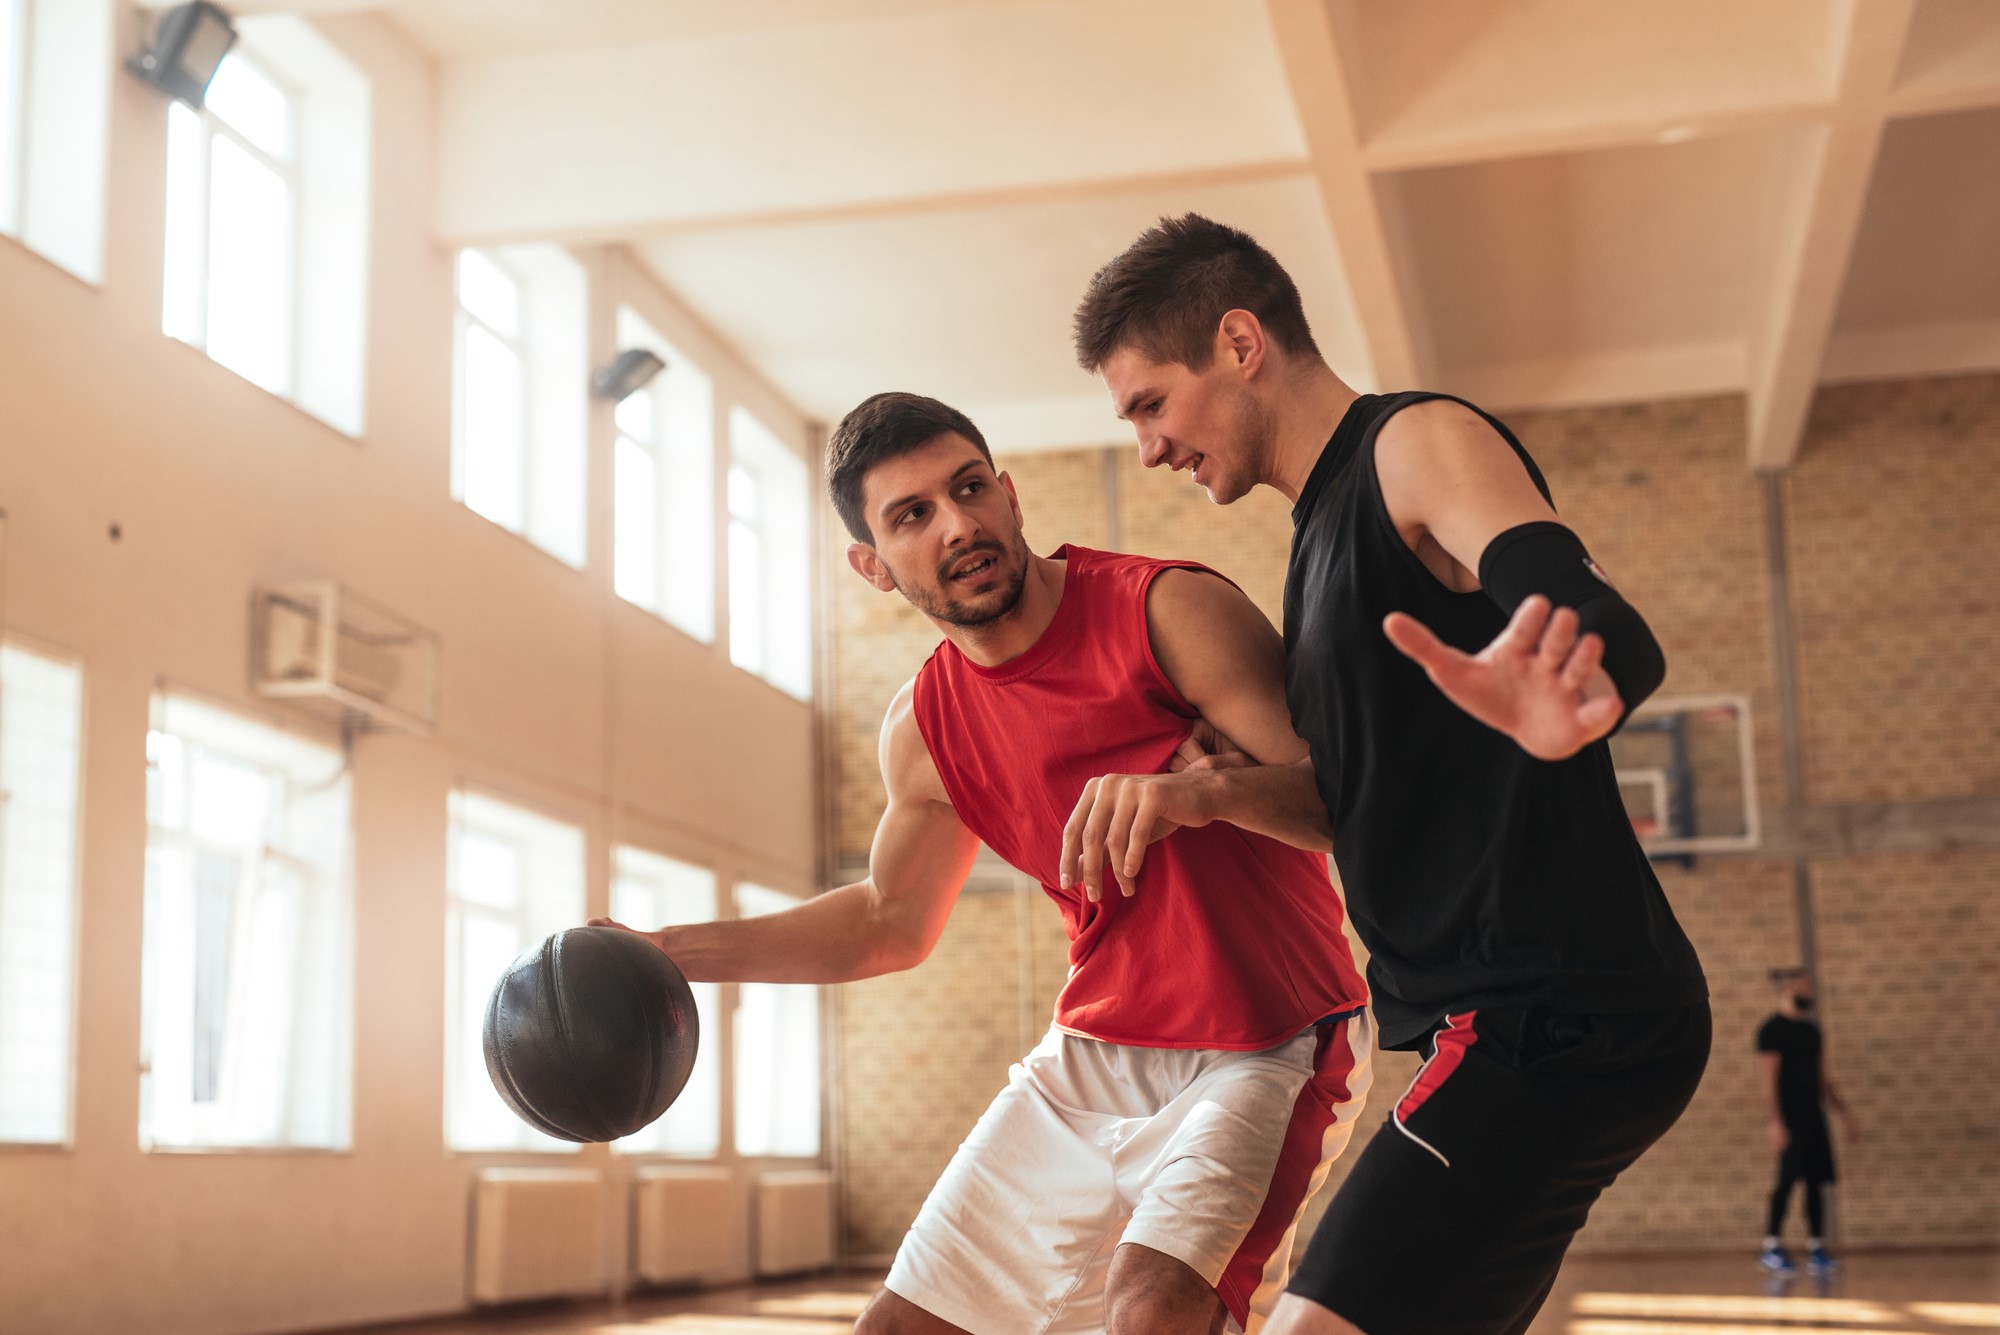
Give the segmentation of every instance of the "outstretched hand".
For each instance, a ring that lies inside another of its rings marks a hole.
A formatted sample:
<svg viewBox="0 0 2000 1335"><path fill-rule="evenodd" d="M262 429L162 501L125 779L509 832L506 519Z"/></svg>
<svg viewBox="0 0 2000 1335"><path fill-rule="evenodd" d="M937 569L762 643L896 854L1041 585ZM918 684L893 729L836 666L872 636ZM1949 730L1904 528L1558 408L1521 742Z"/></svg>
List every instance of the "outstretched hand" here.
<svg viewBox="0 0 2000 1335"><path fill-rule="evenodd" d="M1503 631L1487 647L1473 656L1446 645L1422 623L1400 612L1389 615L1383 629L1396 648L1418 663L1446 696L1468 714L1515 740L1528 754L1544 760L1563 760L1613 731L1623 712L1623 703L1601 665L1604 644L1597 634L1578 635L1578 614L1571 608L1552 609L1546 598L1536 594L1523 601Z"/></svg>

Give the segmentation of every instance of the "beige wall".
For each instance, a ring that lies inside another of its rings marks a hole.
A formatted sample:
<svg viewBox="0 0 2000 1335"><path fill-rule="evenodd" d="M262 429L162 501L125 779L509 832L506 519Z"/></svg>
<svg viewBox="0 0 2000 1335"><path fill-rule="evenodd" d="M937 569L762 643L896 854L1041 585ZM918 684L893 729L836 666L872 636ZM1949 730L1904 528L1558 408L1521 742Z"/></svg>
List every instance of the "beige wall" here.
<svg viewBox="0 0 2000 1335"><path fill-rule="evenodd" d="M1803 459L1784 481L1810 803L1999 797L2000 676L1990 669L2000 624L1989 590L2000 582L2000 528L1985 483L2000 452L2000 376L1836 388L1821 395ZM1973 1031L2000 1011L2000 859L1990 848L1812 858L1810 868L1831 1064L1869 1133L1842 1155L1845 1236L1855 1243L1917 1245L2000 1240L2000 1061ZM1746 468L1742 401L1733 397L1509 416L1551 480L1559 508L1657 630L1671 663L1664 693L1741 692L1752 699L1761 802L1775 812L1785 797L1762 486ZM935 959L910 974L846 989L845 1230L857 1253L891 1252L929 1185L1034 1030L1060 982L1063 944L1054 910L1036 893L966 895ZM1660 875L1708 970L1717 1024L1716 1056L1683 1123L1601 1201L1579 1250L1686 1249L1746 1246L1758 1235L1770 1170L1751 1035L1771 1006L1766 970L1797 959L1802 948L1789 858L1712 855ZM1009 459L1038 551L1069 537L1213 563L1277 617L1289 525L1283 500L1263 492L1221 511L1182 478L1145 473L1126 447ZM937 639L907 606L847 579L835 581L838 844L843 859L861 857L882 799L871 747L883 705ZM1365 1138L1412 1074L1412 1056L1378 1053L1377 1095L1360 1129Z"/></svg>
<svg viewBox="0 0 2000 1335"><path fill-rule="evenodd" d="M322 28L375 82L375 173L365 439L348 439L159 333L165 104L130 78L115 80L105 284L88 287L11 242L0 239L0 483L7 524L4 608L8 628L82 657L87 700L75 1146L61 1151L0 1151L0 1329L45 1332L224 1332L302 1328L457 1308L464 1305L469 1174L499 1156L451 1155L442 1144L445 817L448 789L472 780L588 827L591 910L606 906L610 844L625 839L790 890L810 889L815 875L811 710L729 665L724 647L697 644L610 595L606 418L592 433L590 565L575 572L449 499L452 290L449 251L431 237L431 70L385 22L343 17ZM345 1154L143 1154L137 1142L145 734L149 693L162 678L279 718L245 689L247 606L253 584L331 576L434 629L442 639L442 723L435 737L364 737L353 762L356 919L354 1148ZM609 350L611 302L626 298L715 377L719 409L741 402L800 447L803 421L614 252L589 252L597 355Z"/></svg>

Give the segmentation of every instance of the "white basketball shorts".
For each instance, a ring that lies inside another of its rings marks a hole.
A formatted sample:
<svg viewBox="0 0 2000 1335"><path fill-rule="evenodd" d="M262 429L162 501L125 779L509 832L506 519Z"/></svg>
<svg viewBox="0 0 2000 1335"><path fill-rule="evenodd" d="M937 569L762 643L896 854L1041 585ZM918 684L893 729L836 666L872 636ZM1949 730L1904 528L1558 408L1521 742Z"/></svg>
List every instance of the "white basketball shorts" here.
<svg viewBox="0 0 2000 1335"><path fill-rule="evenodd" d="M889 1291L976 1335L1103 1331L1106 1282L1112 1253L1122 1243L1137 1243L1182 1261L1218 1291L1237 1328L1255 1335L1290 1277L1302 1218L1313 1215L1332 1162L1346 1146L1371 1082L1374 1025L1365 1009L1315 1026L1276 1048L1247 1052L1116 1046L1053 1029L1021 1063L950 1162L907 1234L885 1283Z"/></svg>

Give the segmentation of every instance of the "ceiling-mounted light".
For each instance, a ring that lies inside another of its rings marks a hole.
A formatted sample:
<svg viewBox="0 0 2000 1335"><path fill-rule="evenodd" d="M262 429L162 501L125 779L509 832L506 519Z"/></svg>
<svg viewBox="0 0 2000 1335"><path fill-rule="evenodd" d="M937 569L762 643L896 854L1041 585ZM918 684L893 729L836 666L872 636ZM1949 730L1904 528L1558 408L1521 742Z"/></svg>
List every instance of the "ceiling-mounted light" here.
<svg viewBox="0 0 2000 1335"><path fill-rule="evenodd" d="M629 349L619 353L616 358L592 375L591 392L598 397L614 402L621 401L644 386L666 366L664 360L648 349Z"/></svg>
<svg viewBox="0 0 2000 1335"><path fill-rule="evenodd" d="M210 81L238 36L227 12L205 0L195 0L166 11L159 20L148 48L127 62L127 68L144 81L197 109L202 108Z"/></svg>

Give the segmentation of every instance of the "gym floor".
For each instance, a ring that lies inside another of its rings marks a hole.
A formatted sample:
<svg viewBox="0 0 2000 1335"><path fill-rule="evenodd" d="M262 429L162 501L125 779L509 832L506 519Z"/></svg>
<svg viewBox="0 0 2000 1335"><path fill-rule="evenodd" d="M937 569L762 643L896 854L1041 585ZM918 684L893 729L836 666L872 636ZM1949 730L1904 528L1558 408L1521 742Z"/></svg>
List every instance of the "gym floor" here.
<svg viewBox="0 0 2000 1335"><path fill-rule="evenodd" d="M1744 1253L1640 1257L1582 1257L1571 1259L1530 1335L1864 1335L1966 1335L2000 1330L2000 1250L1970 1249L1927 1252L1857 1252L1844 1256L1842 1273L1823 1287L1803 1278L1786 1285L1765 1278ZM488 1316L359 1328L347 1335L845 1335L881 1276L867 1272L700 1292L630 1298L619 1303L556 1304Z"/></svg>

